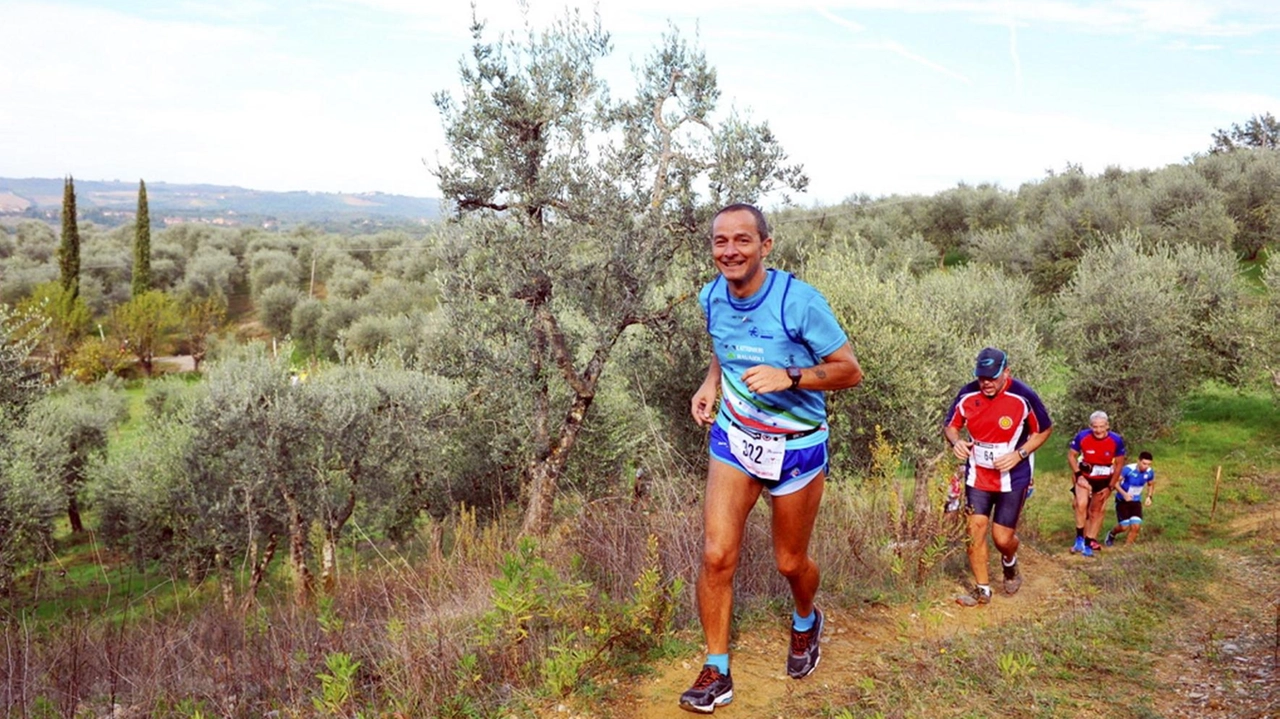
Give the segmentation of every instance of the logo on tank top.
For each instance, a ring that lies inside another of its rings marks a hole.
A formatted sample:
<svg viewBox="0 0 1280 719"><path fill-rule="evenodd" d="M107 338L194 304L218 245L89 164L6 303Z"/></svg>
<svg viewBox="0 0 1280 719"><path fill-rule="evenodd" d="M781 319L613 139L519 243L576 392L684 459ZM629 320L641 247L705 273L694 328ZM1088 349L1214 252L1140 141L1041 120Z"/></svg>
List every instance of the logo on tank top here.
<svg viewBox="0 0 1280 719"><path fill-rule="evenodd" d="M1002 416L998 422L999 427L1006 430L1010 429L1013 425L1013 421L1011 417L1007 416Z"/></svg>
<svg viewBox="0 0 1280 719"><path fill-rule="evenodd" d="M750 329L748 333L752 338L767 339L773 339L773 335L767 335L762 333L757 326L753 325Z"/></svg>

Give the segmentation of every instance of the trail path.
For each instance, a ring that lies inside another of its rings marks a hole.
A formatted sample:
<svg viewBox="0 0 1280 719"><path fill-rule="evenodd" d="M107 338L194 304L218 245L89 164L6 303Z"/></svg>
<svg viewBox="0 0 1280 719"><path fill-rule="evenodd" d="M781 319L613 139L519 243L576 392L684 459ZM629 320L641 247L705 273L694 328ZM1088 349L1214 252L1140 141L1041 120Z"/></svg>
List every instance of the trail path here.
<svg viewBox="0 0 1280 719"><path fill-rule="evenodd" d="M785 626L761 627L739 636L733 647L734 702L716 710L716 718L792 717L797 704L815 707L815 715L828 705L831 688L857 686L877 668L886 649L977 631L1028 616L1046 618L1091 607L1089 582L1079 569L1096 560L1062 552L1046 554L1024 544L1020 554L1025 581L1020 593L1010 598L997 589L991 605L964 609L953 602L960 589L907 606L823 607L828 616L821 664L811 677L798 681L786 677L783 663L788 640ZM1205 585L1200 610L1173 620L1155 658L1154 677L1165 688L1154 696L1155 706L1163 717L1245 718L1280 717L1280 581L1275 547L1280 546L1280 505L1271 505L1234 520L1229 526L1241 544L1263 548L1262 556L1212 549L1225 571ZM659 664L652 677L639 680L632 691L608 703L598 716L638 719L663 719L693 716L678 709L677 698L698 673L701 654Z"/></svg>
<svg viewBox="0 0 1280 719"><path fill-rule="evenodd" d="M856 686L867 674L866 669L878 662L880 650L895 643L930 640L997 625L1028 613L1039 615L1065 610L1083 600L1074 599L1069 589L1072 574L1066 565L1073 561L1090 561L1076 557L1061 558L1043 554L1025 545L1020 554L1025 580L1019 593L1011 597L1000 592L998 579L992 587L997 590L990 605L968 609L955 604L954 594L936 596L921 605L901 607L872 606L858 611L828 608L821 663L812 676L799 681L788 678L783 667L789 638L784 624L739 637L733 648L734 701L714 712L717 717L746 717L755 718L783 716L783 705L795 698L812 697L813 706L824 706L826 692L833 686ZM676 699L688 687L700 668L697 656L657 667L656 676L643 681L631 697L622 703L619 715L645 719L691 716L677 708Z"/></svg>

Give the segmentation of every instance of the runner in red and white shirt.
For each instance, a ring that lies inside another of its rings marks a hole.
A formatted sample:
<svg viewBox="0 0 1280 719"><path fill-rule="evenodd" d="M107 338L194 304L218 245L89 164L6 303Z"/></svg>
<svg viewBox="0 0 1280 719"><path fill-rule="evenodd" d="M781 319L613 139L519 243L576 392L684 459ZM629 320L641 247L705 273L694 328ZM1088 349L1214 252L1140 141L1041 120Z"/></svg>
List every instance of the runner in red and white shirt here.
<svg viewBox="0 0 1280 719"><path fill-rule="evenodd" d="M985 348L978 355L974 373L977 379L961 388L949 409L943 431L957 458L966 461L966 509L969 535L968 554L976 585L972 594L960 597L957 601L966 606L989 603L991 595L988 572L988 551L986 537L989 525L992 539L1002 556L1005 592L1012 595L1020 588L1022 579L1018 572L1016 526L1033 478L1033 452L1045 442L1052 431L1052 422L1043 403L1034 390L1011 376L1006 352L995 348ZM968 429L969 439L962 438L961 429Z"/></svg>

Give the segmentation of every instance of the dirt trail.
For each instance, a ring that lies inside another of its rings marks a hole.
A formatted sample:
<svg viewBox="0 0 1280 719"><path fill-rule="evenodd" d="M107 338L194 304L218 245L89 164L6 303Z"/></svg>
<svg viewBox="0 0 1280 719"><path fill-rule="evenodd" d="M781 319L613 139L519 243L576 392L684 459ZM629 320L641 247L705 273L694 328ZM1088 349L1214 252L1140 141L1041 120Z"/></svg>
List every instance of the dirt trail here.
<svg viewBox="0 0 1280 719"><path fill-rule="evenodd" d="M714 712L717 717L761 718L790 716L797 703L824 708L833 687L857 686L876 670L885 650L904 644L934 640L999 625L1027 615L1046 618L1088 607L1093 589L1084 574L1075 570L1097 560L1061 552L1045 554L1025 544L1020 552L1025 581L1020 593L1010 598L997 591L991 605L967 609L954 604L960 589L908 606L871 606L861 609L824 608L828 616L821 664L811 677L796 682L785 675L786 628L783 622L740 636L732 648L736 698ZM1276 547L1280 545L1280 503L1251 510L1228 524L1233 536L1229 550L1210 550L1224 570L1204 587L1198 610L1173 618L1162 643L1154 649L1154 676L1162 687L1151 697L1160 716L1221 719L1280 717L1280 575ZM678 709L677 698L698 673L701 654L655 666L655 676L639 682L630 694L609 702L605 716L638 719L660 719L692 716Z"/></svg>
<svg viewBox="0 0 1280 719"><path fill-rule="evenodd" d="M1233 551L1211 550L1225 569L1218 580L1204 587L1204 598L1197 602L1196 610L1173 624L1154 668L1155 675L1168 690L1157 698L1156 707L1167 718L1210 719L1272 718L1280 716L1280 575L1277 549L1280 545L1280 504L1270 505L1228 522L1232 548L1251 544L1263 551L1245 556Z"/></svg>
<svg viewBox="0 0 1280 719"><path fill-rule="evenodd" d="M867 669L876 663L882 649L896 643L938 639L999 624L1030 613L1041 616L1065 610L1082 601L1070 591L1073 575L1067 565L1091 560L1074 556L1061 557L1042 554L1024 544L1020 554L1025 580L1018 594L1011 597L1000 592L998 579L993 586L997 593L990 605L973 608L958 607L953 597L961 591L957 585L953 594L934 596L925 606L887 607L877 606L859 610L824 608L827 623L823 641L821 664L810 677L799 681L788 678L783 667L788 639L785 623L740 636L732 648L735 700L715 711L715 716L753 718L783 716L783 704L812 694L816 706L822 706L831 686L856 686L867 674ZM654 667L657 675L640 683L631 697L615 704L616 716L650 719L692 716L678 709L677 699L697 675L701 655Z"/></svg>

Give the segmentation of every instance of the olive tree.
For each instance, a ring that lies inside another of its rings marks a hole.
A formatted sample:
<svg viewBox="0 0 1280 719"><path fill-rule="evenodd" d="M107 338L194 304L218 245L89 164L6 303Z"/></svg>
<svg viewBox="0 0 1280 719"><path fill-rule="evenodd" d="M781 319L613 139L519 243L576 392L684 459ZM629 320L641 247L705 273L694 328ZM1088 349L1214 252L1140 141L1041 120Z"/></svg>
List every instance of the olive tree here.
<svg viewBox="0 0 1280 719"><path fill-rule="evenodd" d="M786 165L786 156L766 123L756 124L733 112L719 116L717 78L705 55L672 30L637 70L635 94L617 102L597 73L597 64L612 50L609 36L597 23L570 12L545 31L526 26L523 37L488 38L482 21L473 23L474 50L460 65L461 91L436 94L449 150L436 170L443 195L468 230L441 249L440 294L458 332L467 332L470 358L483 363L466 377L483 402L516 405L525 418L512 456L523 466L522 483L527 494L524 532L541 534L549 525L559 480L587 418L603 371L621 335L633 326L658 323L693 290L693 272L670 272L699 245L713 210L732 201L755 201L769 191L802 190L807 182L799 167Z"/></svg>
<svg viewBox="0 0 1280 719"><path fill-rule="evenodd" d="M1162 244L1146 250L1138 237L1128 232L1084 253L1077 271L1054 302L1061 319L1054 337L1072 371L1067 383L1067 419L1083 426L1090 412L1101 409L1110 413L1117 428L1135 438L1149 438L1175 421L1182 398L1202 380L1229 368L1235 334L1227 320L1236 313L1235 260L1226 252L1186 247L1177 250Z"/></svg>
<svg viewBox="0 0 1280 719"><path fill-rule="evenodd" d="M30 360L34 344L28 332L21 329L10 310L0 303L0 594L8 593L11 585L13 567L18 562L39 552L45 547L52 530L52 519L58 511L61 493L56 486L41 479L32 464L15 452L14 435L24 424L31 407L43 393L40 369Z"/></svg>
<svg viewBox="0 0 1280 719"><path fill-rule="evenodd" d="M151 376L155 357L168 350L182 324L182 319L178 306L170 296L160 290L149 290L116 307L111 316L112 331L125 345L128 351L135 356L147 376Z"/></svg>
<svg viewBox="0 0 1280 719"><path fill-rule="evenodd" d="M103 386L85 388L71 382L64 390L48 396L33 406L23 425L13 436L14 452L41 476L59 488L64 499L63 504L72 533L85 531L81 513L84 487L92 464L101 461L106 450L109 433L127 414L122 397Z"/></svg>
<svg viewBox="0 0 1280 719"><path fill-rule="evenodd" d="M1043 373L1029 283L1025 278L1007 275L997 269L978 266L932 272L917 278L904 271L883 275L858 252L837 251L812 268L806 277L823 291L848 335L866 375L859 392L833 394L831 401L832 428L841 459L862 470L870 466L877 434L895 446L915 471L917 503L922 502L942 445L939 433L947 406L961 386L972 379L973 359L983 346L997 346L1009 352L1017 377L1034 383Z"/></svg>

